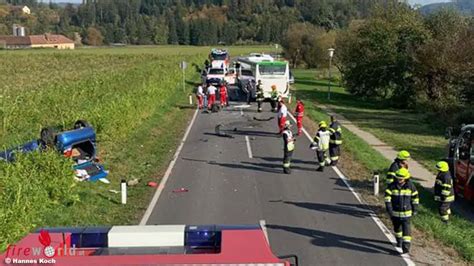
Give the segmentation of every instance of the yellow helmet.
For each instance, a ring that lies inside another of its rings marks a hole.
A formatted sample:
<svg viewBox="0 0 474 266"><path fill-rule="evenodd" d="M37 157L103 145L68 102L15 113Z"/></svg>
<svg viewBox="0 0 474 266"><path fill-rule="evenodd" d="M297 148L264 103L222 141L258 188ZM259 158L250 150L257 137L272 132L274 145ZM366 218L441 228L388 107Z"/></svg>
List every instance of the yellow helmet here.
<svg viewBox="0 0 474 266"><path fill-rule="evenodd" d="M327 127L327 123L325 121L321 121L320 123L319 121L319 127L322 128L326 128Z"/></svg>
<svg viewBox="0 0 474 266"><path fill-rule="evenodd" d="M411 176L408 170L408 169L405 168L401 168L395 172L396 178L399 179L409 179Z"/></svg>
<svg viewBox="0 0 474 266"><path fill-rule="evenodd" d="M403 150L399 152L397 156L397 159L402 160L406 160L410 159L411 156L409 152L405 150Z"/></svg>
<svg viewBox="0 0 474 266"><path fill-rule="evenodd" d="M449 166L447 162L443 161L439 161L436 165L436 168L441 172L448 172L449 170Z"/></svg>

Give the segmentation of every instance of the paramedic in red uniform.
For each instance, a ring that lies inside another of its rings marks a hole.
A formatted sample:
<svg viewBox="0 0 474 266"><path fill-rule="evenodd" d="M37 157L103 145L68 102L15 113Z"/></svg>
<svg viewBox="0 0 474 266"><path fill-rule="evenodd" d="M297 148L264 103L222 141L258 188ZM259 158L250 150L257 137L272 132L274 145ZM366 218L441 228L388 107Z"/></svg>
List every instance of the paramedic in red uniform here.
<svg viewBox="0 0 474 266"><path fill-rule="evenodd" d="M278 115L278 119L279 133L281 134L285 128L285 124L287 120L287 115L288 111L283 99L284 98L280 98L279 104Z"/></svg>
<svg viewBox="0 0 474 266"><path fill-rule="evenodd" d="M221 85L219 89L220 99L220 103L221 107L228 106L227 95L227 89L225 83L221 83Z"/></svg>
<svg viewBox="0 0 474 266"><path fill-rule="evenodd" d="M203 86L200 84L199 84L197 89L196 96L198 100L198 105L199 109L202 109L203 107L203 101L204 97Z"/></svg>
<svg viewBox="0 0 474 266"><path fill-rule="evenodd" d="M216 94L217 88L215 86L211 85L209 85L207 90L208 98L208 109L211 109L212 105L215 103L216 99Z"/></svg>
<svg viewBox="0 0 474 266"><path fill-rule="evenodd" d="M298 98L295 111L295 115L297 122L297 127L298 131L297 134L298 136L301 135L302 131L302 124L304 112L304 106L303 102L299 99Z"/></svg>

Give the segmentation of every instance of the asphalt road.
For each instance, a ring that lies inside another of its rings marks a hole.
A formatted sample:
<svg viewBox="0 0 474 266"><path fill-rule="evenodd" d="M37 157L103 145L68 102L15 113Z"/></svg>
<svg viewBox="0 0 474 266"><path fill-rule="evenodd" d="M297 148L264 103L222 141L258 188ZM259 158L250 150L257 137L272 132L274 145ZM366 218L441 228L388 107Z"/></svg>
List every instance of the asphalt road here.
<svg viewBox="0 0 474 266"><path fill-rule="evenodd" d="M275 255L297 254L300 260L300 265L405 265L404 261L372 219L369 212L361 205L332 168L327 167L324 173L316 172L315 153L308 148L310 141L304 136L297 138L291 176L282 173L282 139L275 134L277 130L276 119L265 121L256 121L254 117L264 120L276 116L270 112L256 113L255 104L241 112L238 108L230 108L214 114L199 113L163 191L148 220L147 224L258 224L260 220L265 220L272 249ZM222 124L234 138L219 137L215 133L216 124ZM245 137L249 139L252 155L250 159ZM173 193L173 189L186 188L189 192Z"/></svg>

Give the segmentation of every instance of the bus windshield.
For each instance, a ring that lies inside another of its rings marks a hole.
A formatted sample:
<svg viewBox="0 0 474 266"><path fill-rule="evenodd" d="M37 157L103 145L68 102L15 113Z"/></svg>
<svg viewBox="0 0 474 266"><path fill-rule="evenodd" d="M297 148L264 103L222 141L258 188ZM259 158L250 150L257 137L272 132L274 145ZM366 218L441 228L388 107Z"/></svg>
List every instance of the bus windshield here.
<svg viewBox="0 0 474 266"><path fill-rule="evenodd" d="M259 65L259 71L260 75L285 75L286 69L286 65Z"/></svg>

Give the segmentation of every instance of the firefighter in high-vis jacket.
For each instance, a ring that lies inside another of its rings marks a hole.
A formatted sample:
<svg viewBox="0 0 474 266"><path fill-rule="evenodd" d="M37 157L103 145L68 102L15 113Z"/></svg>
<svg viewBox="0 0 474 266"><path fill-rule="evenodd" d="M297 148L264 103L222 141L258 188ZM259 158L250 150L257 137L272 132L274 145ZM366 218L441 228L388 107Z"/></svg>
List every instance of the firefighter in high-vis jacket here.
<svg viewBox="0 0 474 266"><path fill-rule="evenodd" d="M387 177L386 182L387 180L387 185L391 184L396 178L395 173L398 169L404 168L408 169L408 164L407 162L410 158L411 157L409 152L405 150L401 150L397 155L397 157L391 164L387 173Z"/></svg>
<svg viewBox="0 0 474 266"><path fill-rule="evenodd" d="M291 126L291 125L290 121L286 121L282 135L284 143L284 147L283 166L283 170L285 174L290 174L291 172L290 168L291 162L291 160L295 146L294 142L295 142L292 131L290 130Z"/></svg>
<svg viewBox="0 0 474 266"><path fill-rule="evenodd" d="M336 166L339 159L340 153L340 146L342 143L342 131L341 127L339 123L334 116L331 116L331 123L329 127L329 130L331 133L329 148L329 154L331 162L331 165Z"/></svg>
<svg viewBox="0 0 474 266"><path fill-rule="evenodd" d="M313 140L313 142L310 147L316 150L319 163L319 167L316 171L324 171L324 167L326 164L330 164L330 160L327 156L327 152L328 152L331 133L330 132L327 128L327 124L324 120L319 123L319 128Z"/></svg>
<svg viewBox="0 0 474 266"><path fill-rule="evenodd" d="M450 205L455 199L453 185L453 180L449 171L449 167L448 163L444 161L439 161L436 165L438 172L435 182L434 189L434 198L439 204L439 213L441 217L442 222L448 223L451 212Z"/></svg>
<svg viewBox="0 0 474 266"><path fill-rule="evenodd" d="M264 100L264 94L262 82L261 80L258 80L258 82L256 86L256 92L257 110L258 112L262 112L262 103Z"/></svg>
<svg viewBox="0 0 474 266"><path fill-rule="evenodd" d="M280 95L277 89L276 85L272 85L271 88L272 89L270 101L273 113L274 111L275 113L278 109L278 105L277 105L280 99Z"/></svg>
<svg viewBox="0 0 474 266"><path fill-rule="evenodd" d="M385 199L386 209L391 219L393 224L398 247L402 247L403 253L408 253L410 249L412 237L411 236L411 231L410 220L412 216L416 214L417 208L419 204L419 197L417 189L410 179L410 174L407 168L401 168L395 172L396 180L389 185L385 191Z"/></svg>

